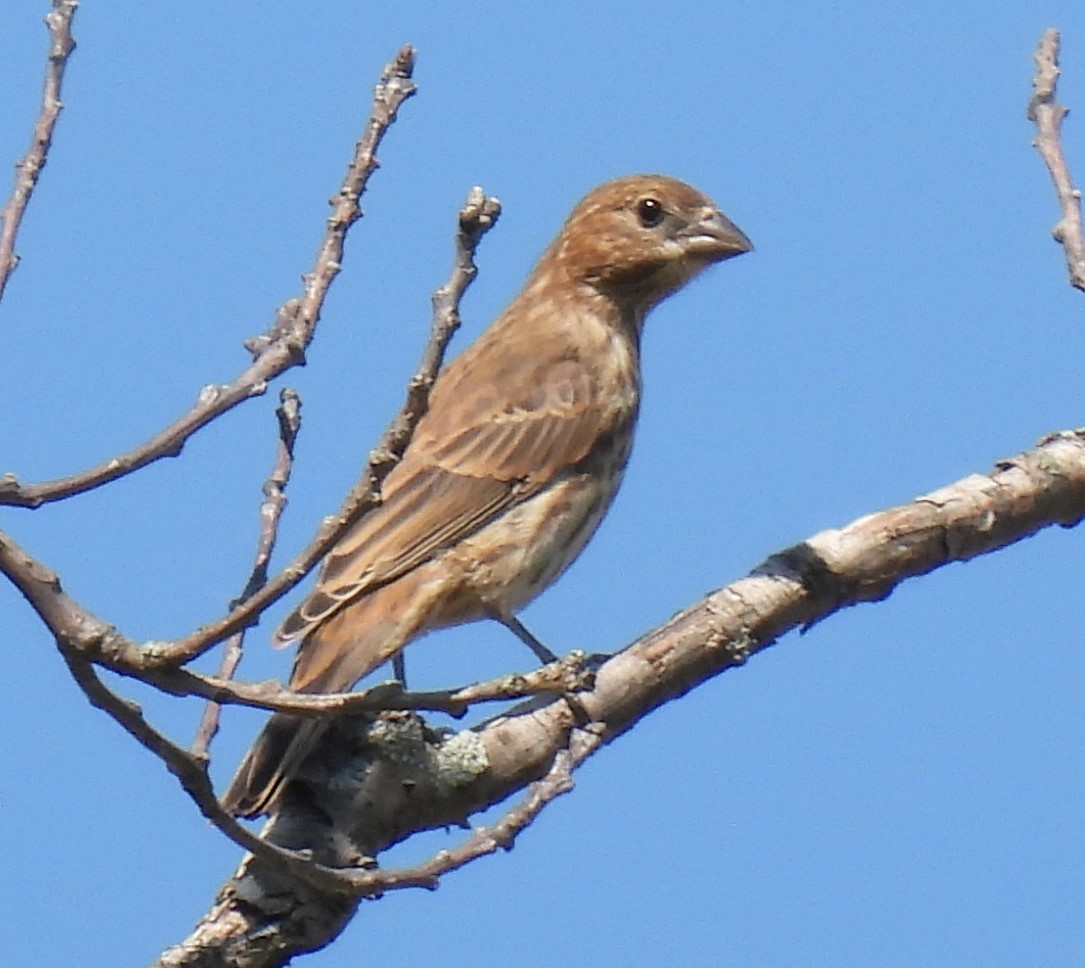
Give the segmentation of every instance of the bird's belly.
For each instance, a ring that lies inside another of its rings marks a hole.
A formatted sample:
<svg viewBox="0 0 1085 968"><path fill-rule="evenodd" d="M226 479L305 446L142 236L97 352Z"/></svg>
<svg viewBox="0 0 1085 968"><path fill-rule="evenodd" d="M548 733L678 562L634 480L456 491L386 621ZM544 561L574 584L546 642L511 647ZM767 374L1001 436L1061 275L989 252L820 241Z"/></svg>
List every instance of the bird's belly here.
<svg viewBox="0 0 1085 968"><path fill-rule="evenodd" d="M470 538L461 542L446 554L461 569L465 583L479 600L505 614L512 614L527 604L554 581L575 560L595 531L610 506L621 479L621 469L611 475L577 474L555 482L521 504L507 511Z"/></svg>

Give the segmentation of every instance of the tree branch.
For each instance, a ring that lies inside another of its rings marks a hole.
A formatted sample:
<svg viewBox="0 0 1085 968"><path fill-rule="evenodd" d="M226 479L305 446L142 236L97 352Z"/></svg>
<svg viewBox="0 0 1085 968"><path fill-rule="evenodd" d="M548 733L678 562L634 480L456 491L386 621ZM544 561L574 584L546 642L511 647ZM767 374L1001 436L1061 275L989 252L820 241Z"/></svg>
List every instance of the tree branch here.
<svg viewBox="0 0 1085 968"><path fill-rule="evenodd" d="M451 279L433 296L434 313L430 334L418 369L409 382L405 403L369 455L366 467L336 515L325 520L314 539L278 576L218 621L205 626L184 639L143 650L138 660L146 667L181 664L199 656L235 632L256 622L263 611L301 582L354 522L381 503L380 488L384 478L402 455L428 405L428 395L440 369L449 342L460 325L458 305L477 272L473 257L483 236L495 225L500 213L500 202L475 186L461 210L455 240L456 252Z"/></svg>
<svg viewBox="0 0 1085 968"><path fill-rule="evenodd" d="M294 449L301 422L301 402L296 391L285 387L280 394L280 405L276 410L279 434L275 464L262 489L264 497L260 507L261 524L253 568L243 591L229 606L234 608L255 594L267 581L269 563L277 540L279 521L287 503L285 493L293 469ZM192 746L192 754L200 758L206 758L211 741L218 731L221 706L217 700L209 699ZM242 658L245 630L241 629L230 637L225 644L217 676L218 681L230 682Z"/></svg>
<svg viewBox="0 0 1085 968"><path fill-rule="evenodd" d="M451 339L459 325L458 305L477 271L473 259L480 240L495 223L500 213L500 202L475 187L459 215L454 266L449 282L435 293L433 322L420 367L409 383L405 403L382 436L360 478L335 516L325 520L310 544L274 578L222 618L175 642L134 642L64 593L57 576L0 530L0 573L7 574L55 636L64 637L88 660L102 664L120 673L150 680L143 674L189 662L240 630L256 623L263 611L303 580L344 532L364 513L380 504L380 484L403 451L425 409L429 393Z"/></svg>
<svg viewBox="0 0 1085 968"><path fill-rule="evenodd" d="M509 674L490 680L452 689L418 692L406 691L399 681L389 680L358 692L336 693L298 693L284 687L276 681L256 682L233 681L217 676L207 676L185 668L169 668L141 673L137 678L167 694L179 697L198 696L221 705L235 705L307 716L337 717L392 710L437 711L460 719L472 705L510 700L543 694L562 695L589 689L595 679L592 664L602 657L589 657L579 651L573 651L570 655L527 672Z"/></svg>
<svg viewBox="0 0 1085 968"><path fill-rule="evenodd" d="M1049 28L1044 33L1034 54L1036 73L1033 79L1034 94L1028 106L1028 118L1037 125L1037 137L1033 143L1042 156L1054 184L1062 215L1052 231L1053 238L1064 247L1071 285L1085 292L1085 235L1083 231L1080 190L1076 189L1061 144L1061 125L1069 110L1055 100L1059 72L1058 61L1060 46L1060 36L1057 30Z"/></svg>
<svg viewBox="0 0 1085 968"><path fill-rule="evenodd" d="M206 761L176 746L149 724L137 704L120 698L104 685L91 664L62 644L61 652L75 681L92 705L105 712L125 729L139 743L158 757L174 775L206 819L238 845L264 861L279 866L311 886L335 893L350 888L350 883L340 871L330 870L257 837L240 824L218 804L208 776Z"/></svg>
<svg viewBox="0 0 1085 968"><path fill-rule="evenodd" d="M902 506L858 519L843 529L824 531L767 559L746 577L706 597L602 664L590 690L548 701L535 700L452 737L430 732L414 714L394 713L337 722L285 792L282 808L261 836L290 849L310 848L315 861L331 867L355 864L359 857L374 856L420 831L457 824L543 777L544 787L496 826L516 834L565 783L564 772L631 728L649 712L768 647L789 631L807 629L848 605L883 599L906 579L1013 544L1050 525L1073 526L1085 518L1085 429L1048 436L1033 450L998 463L989 475L974 474ZM225 965L243 949L251 965L281 965L293 955L329 943L354 911L335 895L323 908L305 883L292 901L283 896L295 892L282 870L250 859L224 887L216 905L187 941L164 956L161 964ZM485 853L491 837L482 833L415 869L351 872L356 891L368 896L407 886L433 887L440 874Z"/></svg>
<svg viewBox="0 0 1085 968"><path fill-rule="evenodd" d="M281 306L271 330L245 344L255 359L230 385L203 387L194 406L187 413L136 448L74 476L33 484L21 484L13 473L0 477L0 505L34 508L99 487L164 458L178 456L189 438L202 428L246 400L266 392L268 382L302 362L313 337L328 290L340 270L347 231L362 215L358 202L378 164L375 153L402 104L417 91L411 79L414 65L414 49L405 45L381 73L368 123L356 146L344 182L330 202L332 209L312 270L304 276L304 294Z"/></svg>
<svg viewBox="0 0 1085 968"><path fill-rule="evenodd" d="M0 215L3 223L0 229L0 299L2 299L7 284L19 261L15 251L15 242L24 215L47 159L56 125L63 107L61 99L62 84L67 63L76 46L70 27L79 3L74 0L53 0L53 9L44 19L50 38L50 44L45 73L41 106L34 128L31 144L26 155L15 164L15 181L12 193Z"/></svg>

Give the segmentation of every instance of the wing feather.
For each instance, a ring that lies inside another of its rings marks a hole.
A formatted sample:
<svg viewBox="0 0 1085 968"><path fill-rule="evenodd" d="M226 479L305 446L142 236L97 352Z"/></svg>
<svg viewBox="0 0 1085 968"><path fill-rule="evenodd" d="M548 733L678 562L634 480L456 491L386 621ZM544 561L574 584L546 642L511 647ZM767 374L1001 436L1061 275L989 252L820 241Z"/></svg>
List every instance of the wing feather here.
<svg viewBox="0 0 1085 968"><path fill-rule="evenodd" d="M325 559L316 588L283 623L275 637L279 645L302 637L352 599L398 578L483 527L504 510L526 499L564 470L585 459L595 441L620 417L620 409L601 399L598 378L574 353L541 351L531 354L486 337L450 365L434 387L430 406L402 460L386 478L383 504L352 527ZM482 366L495 382L483 381Z"/></svg>

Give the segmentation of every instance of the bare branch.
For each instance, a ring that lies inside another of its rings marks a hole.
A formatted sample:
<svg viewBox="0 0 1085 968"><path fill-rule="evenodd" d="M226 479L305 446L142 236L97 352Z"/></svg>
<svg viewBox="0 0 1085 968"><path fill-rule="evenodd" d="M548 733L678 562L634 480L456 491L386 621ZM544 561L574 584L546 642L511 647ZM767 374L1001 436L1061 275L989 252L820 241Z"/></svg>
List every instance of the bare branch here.
<svg viewBox="0 0 1085 968"><path fill-rule="evenodd" d="M1050 28L1044 32L1034 56L1036 73L1033 79L1034 94L1028 106L1028 118L1037 125L1037 137L1033 143L1042 156L1056 189L1061 215L1052 232L1053 238L1064 247L1071 285L1085 292L1085 235L1083 231L1080 190L1075 188L1061 145L1061 124L1069 110L1055 100L1059 72L1058 61L1060 46L1060 36L1057 30Z"/></svg>
<svg viewBox="0 0 1085 968"><path fill-rule="evenodd" d="M531 784L524 800L491 826L474 828L470 836L458 847L441 851L418 867L371 871L357 874L354 881L361 896L377 897L388 891L416 887L433 890L438 886L440 877L482 857L495 853L498 849L511 850L519 833L526 829L550 802L574 788L573 771L602 744L596 735L586 732L578 732L572 737L577 750L558 750L545 777Z"/></svg>
<svg viewBox="0 0 1085 968"><path fill-rule="evenodd" d="M4 532L0 530L0 570L22 594L57 641L70 643L83 654L92 654L107 640L117 635L114 629L64 592L57 574L35 558Z"/></svg>
<svg viewBox="0 0 1085 968"><path fill-rule="evenodd" d="M0 216L3 223L0 229L0 300L19 259L15 252L15 243L20 225L40 175L46 163L56 125L63 107L61 99L62 82L68 61L76 45L70 29L78 4L75 0L53 0L53 9L44 19L50 36L50 46L45 73L41 106L34 127L31 145L26 155L16 163L13 191Z"/></svg>
<svg viewBox="0 0 1085 968"><path fill-rule="evenodd" d="M93 706L106 712L143 746L157 756L175 776L206 819L238 845L266 862L280 866L313 887L333 893L351 889L351 882L340 872L329 869L255 836L221 808L211 786L206 762L172 743L146 721L139 706L116 695L104 685L91 664L69 649L62 647L61 652L74 679Z"/></svg>
<svg viewBox="0 0 1085 968"><path fill-rule="evenodd" d="M271 330L247 343L255 361L229 385L204 387L193 409L141 445L80 474L41 483L23 485L10 473L0 479L0 505L34 508L104 485L161 459L179 456L189 437L248 398L266 393L268 382L304 360L304 355L314 336L327 291L340 270L347 231L361 216L359 199L378 164L375 153L403 102L416 92L411 77L414 64L414 49L406 45L385 68L375 91L372 112L349 165L345 181L330 202L332 209L313 269L304 276L304 295L281 306Z"/></svg>
<svg viewBox="0 0 1085 968"><path fill-rule="evenodd" d="M813 624L843 605L885 597L897 583L954 561L960 561L1007 546L1053 524L1073 527L1085 516L1085 430L1061 432L1044 439L1035 449L999 463L990 475L973 475L907 505L863 518L839 532L824 532L807 542L773 556L751 576L705 600L704 605L727 593L741 598L755 587L762 598L764 575L773 575L772 588L780 589L788 569L813 567L807 560L813 547L825 564L824 584L833 597L830 609L818 598L810 599L802 624ZM64 592L56 575L0 530L0 568L35 609L54 637L80 652L83 657L153 682L155 677L139 673L163 667L155 658L156 643L137 644L127 639ZM234 683L235 700L262 706L257 693L246 694ZM301 697L279 696L280 707L303 711ZM202 695L216 686L190 686L192 693ZM796 623L791 617L774 634L782 634ZM858 549L877 558L852 560ZM226 698L229 684L221 683L222 695L207 698ZM190 685L200 680L189 672ZM172 647L165 642L157 654Z"/></svg>
<svg viewBox="0 0 1085 968"><path fill-rule="evenodd" d="M449 341L459 323L457 306L475 273L473 257L481 237L494 225L501 209L498 201L474 188L459 215L455 265L448 285L449 301L435 297L435 311L430 336L418 370L410 382L405 404L370 455L366 468L336 515L325 520L314 539L281 573L219 620L176 642L133 642L64 593L56 575L0 531L0 571L16 585L54 635L67 640L89 660L103 664L119 673L141 677L143 672L180 665L200 655L238 631L256 623L263 611L300 582L355 520L380 503L380 484L405 448L420 418Z"/></svg>
<svg viewBox="0 0 1085 968"><path fill-rule="evenodd" d="M261 526L253 568L245 587L237 599L230 603L231 609L245 601L266 584L270 559L277 539L279 522L286 503L285 491L293 468L294 448L301 421L301 402L297 392L285 387L280 393L280 405L276 410L279 431L277 453L274 466L262 489L264 499L260 507ZM210 743L218 730L220 703L209 699L192 746L192 753L201 759L207 756ZM242 657L245 629L237 632L226 641L217 676L219 681L227 682L231 680Z"/></svg>
<svg viewBox="0 0 1085 968"><path fill-rule="evenodd" d="M334 868L379 853L421 831L455 824L544 777L525 802L490 831L472 835L463 845L414 869L384 872L353 870L349 875L354 888L368 895L403 887L433 887L439 875L509 842L505 838L521 831L547 802L567 787L568 773L594 751L632 728L647 713L775 643L786 632L809 627L851 604L882 599L906 579L1007 546L1053 524L1070 527L1085 519L1085 429L1050 436L1033 450L997 464L989 475L972 475L900 507L863 517L842 529L826 531L771 557L746 577L710 595L602 664L590 690L544 702L535 700L454 737L432 733L411 713L384 713L378 719L340 720L284 793L283 807L261 836L294 849L311 845L315 861ZM290 954L328 943L348 919L339 900L319 910L308 893L294 905L283 894L296 890L283 881L281 868L245 863L190 941L206 935L214 921L215 946L241 943L231 925L238 924L277 955L252 964L283 964ZM385 732L397 733L395 741L380 738Z"/></svg>
<svg viewBox="0 0 1085 968"><path fill-rule="evenodd" d="M391 679L359 692L337 693L297 693L274 681L256 683L233 681L221 677L204 675L185 668L168 668L142 672L136 677L164 692L178 697L200 696L212 703L238 705L305 716L338 717L393 710L437 711L459 719L474 704L506 701L544 694L564 695L591 688L594 678L590 664L603 657L589 657L577 650L568 656L528 672L508 674L491 680L454 689L420 692L406 691L400 682Z"/></svg>
<svg viewBox="0 0 1085 968"><path fill-rule="evenodd" d="M456 242L456 257L452 277L434 298L434 314L430 334L418 369L410 381L404 405L383 434L376 448L370 453L366 467L336 515L325 520L314 539L283 571L249 599L218 621L203 627L184 639L155 648L149 658L157 665L176 665L196 657L238 630L256 622L264 610L298 584L324 556L348 528L364 514L380 504L380 488L384 478L402 455L428 404L429 392L440 369L448 344L459 325L458 305L476 273L474 255L481 239L494 225L500 213L500 202L477 187L471 190L466 204L460 212Z"/></svg>

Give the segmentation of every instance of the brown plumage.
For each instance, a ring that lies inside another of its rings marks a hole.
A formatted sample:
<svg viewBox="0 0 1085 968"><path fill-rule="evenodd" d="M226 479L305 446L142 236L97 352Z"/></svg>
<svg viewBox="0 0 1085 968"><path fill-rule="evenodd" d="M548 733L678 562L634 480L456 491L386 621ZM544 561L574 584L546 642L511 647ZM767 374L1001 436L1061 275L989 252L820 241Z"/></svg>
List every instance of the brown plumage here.
<svg viewBox="0 0 1085 968"><path fill-rule="evenodd" d="M679 181L654 174L615 179L594 190L578 204L518 295L478 341L447 366L434 385L429 408L403 458L386 478L383 504L351 528L325 559L316 588L285 621L275 636L281 644L301 640L289 685L302 692L345 691L421 633L487 617L507 622L572 563L596 529L616 493L629 455L640 396L639 339L647 311L709 265L750 250L750 242L702 193ZM247 755L222 800L237 815L254 816L269 809L326 726L320 721L275 713Z"/></svg>

